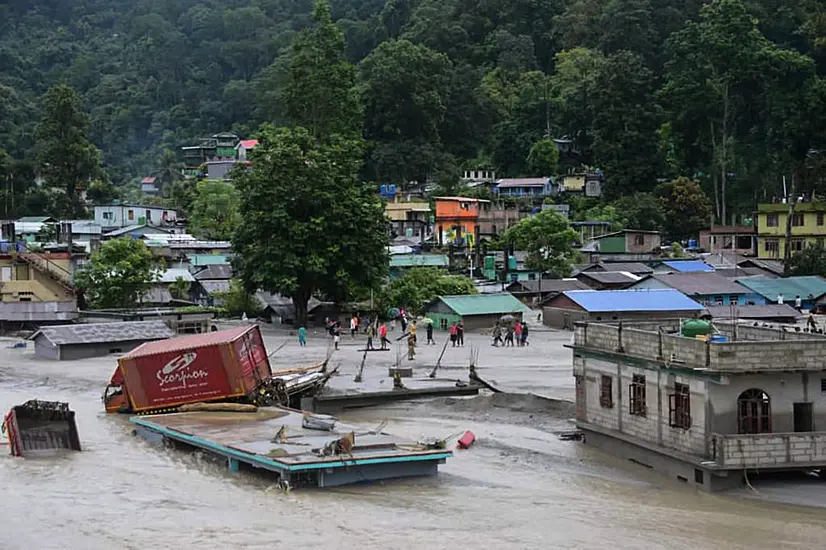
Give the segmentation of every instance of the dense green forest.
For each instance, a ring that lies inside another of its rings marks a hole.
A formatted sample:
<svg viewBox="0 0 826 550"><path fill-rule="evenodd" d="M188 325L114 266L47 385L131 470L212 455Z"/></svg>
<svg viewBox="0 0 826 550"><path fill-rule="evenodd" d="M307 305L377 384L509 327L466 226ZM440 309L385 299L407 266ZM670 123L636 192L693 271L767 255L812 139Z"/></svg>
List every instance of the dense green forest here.
<svg viewBox="0 0 826 550"><path fill-rule="evenodd" d="M750 212L755 201L781 194L783 175L800 191L825 192L822 157L826 154L826 8L821 0L716 0L706 5L698 0L331 0L332 17L346 34L348 60L356 66L358 87L353 92L364 114L363 132L367 142L365 178L382 183L434 180L448 188L455 185L461 168L490 167L502 176L533 175L537 168L529 161L531 149L545 137L571 139L573 151L561 154L559 170L582 165L601 168L606 175L608 200L652 192L658 183L685 176L699 181L711 200L718 220ZM311 22L312 0L46 0L35 3L12 0L0 5L0 176L21 195L48 163L48 124L38 124L48 106L43 96L52 84L67 83L79 92L87 117L89 139L101 150L105 178L120 186L172 165L168 153L201 136L229 130L248 138L264 121L284 125L291 98L289 88L291 42ZM36 210L40 203L29 201L19 212Z"/></svg>

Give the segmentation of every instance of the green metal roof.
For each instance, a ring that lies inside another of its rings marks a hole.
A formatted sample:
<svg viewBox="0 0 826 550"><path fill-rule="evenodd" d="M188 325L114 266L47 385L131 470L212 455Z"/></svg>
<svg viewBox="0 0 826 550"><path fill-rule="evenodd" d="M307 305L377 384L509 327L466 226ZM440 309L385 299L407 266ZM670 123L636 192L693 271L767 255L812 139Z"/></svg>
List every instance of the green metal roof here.
<svg viewBox="0 0 826 550"><path fill-rule="evenodd" d="M441 296L437 299L443 302L458 315L465 316L495 314L505 314L530 311L530 310L510 293L493 293L491 294L457 295L453 296Z"/></svg>
<svg viewBox="0 0 826 550"><path fill-rule="evenodd" d="M826 280L818 276L797 276L799 277L778 278L760 277L736 279L736 282L771 301L775 300L778 294L783 294L785 301L793 301L798 294L804 301L810 294L816 299L826 294Z"/></svg>
<svg viewBox="0 0 826 550"><path fill-rule="evenodd" d="M228 256L220 254L189 254L188 257L193 266L220 265L230 264Z"/></svg>
<svg viewBox="0 0 826 550"><path fill-rule="evenodd" d="M427 254L399 254L390 256L390 268L397 268L420 267L447 267L449 263L447 255Z"/></svg>

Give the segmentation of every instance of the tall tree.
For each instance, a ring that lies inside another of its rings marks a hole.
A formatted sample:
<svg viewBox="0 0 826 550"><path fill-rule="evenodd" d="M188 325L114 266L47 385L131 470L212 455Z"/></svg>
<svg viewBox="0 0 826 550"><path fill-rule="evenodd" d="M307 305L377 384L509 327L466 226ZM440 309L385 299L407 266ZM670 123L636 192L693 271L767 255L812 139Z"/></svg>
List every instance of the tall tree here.
<svg viewBox="0 0 826 550"><path fill-rule="evenodd" d="M605 192L607 196L613 198L639 191L651 191L656 183L662 164L658 130L660 126L660 114L655 98L656 85L653 73L638 55L624 51L607 58L597 78L593 99L594 115L594 161L605 172L607 184Z"/></svg>
<svg viewBox="0 0 826 550"><path fill-rule="evenodd" d="M190 221L193 234L206 239L215 240L229 240L240 221L238 192L232 184L224 181L204 180L197 184L196 193L190 213Z"/></svg>
<svg viewBox="0 0 826 550"><path fill-rule="evenodd" d="M242 220L233 238L234 264L247 290L261 289L291 297L295 306L297 323L306 324L308 299L320 291L332 299L345 298L352 285L374 286L379 283L387 270L386 243L388 227L381 202L373 186L360 181L358 176L363 150L359 140L335 135L322 142L315 140L308 130L298 127L293 129L264 127L259 134L260 145L251 153L253 164L250 170L236 174L234 181L241 198Z"/></svg>
<svg viewBox="0 0 826 550"><path fill-rule="evenodd" d="M342 30L332 22L328 0L315 0L313 11L314 25L298 34L292 43L288 83L285 92L286 116L293 125L305 127L317 138L335 134L347 134L359 132L362 120L361 109L356 89L355 69L346 59L345 40Z"/></svg>
<svg viewBox="0 0 826 550"><path fill-rule="evenodd" d="M101 153L90 141L88 136L90 127L89 116L83 109L81 99L75 90L68 85L60 84L49 89L43 97L43 116L34 136L38 139L41 172L48 186L58 189L65 194L66 200L60 202L61 211L53 212L53 215L73 218L84 216L85 212L80 193L92 180L104 176L101 165Z"/></svg>
<svg viewBox="0 0 826 550"><path fill-rule="evenodd" d="M603 69L605 59L598 51L581 48L575 48L561 52L556 55L556 70L551 80L554 99L558 105L557 110L561 132L571 139L581 161L590 165L592 157L594 118L593 98L596 92L597 79Z"/></svg>
<svg viewBox="0 0 826 550"><path fill-rule="evenodd" d="M406 40L391 40L381 44L359 65L363 84L363 99L366 107L365 118L365 137L375 143L370 159L376 176L382 181L402 184L411 181L423 182L439 168L441 141L440 133L445 116L451 76L452 64L447 56Z"/></svg>
<svg viewBox="0 0 826 550"><path fill-rule="evenodd" d="M698 236L700 230L708 227L712 211L710 200L697 182L687 178L682 177L673 181L658 185L654 193L659 199L662 205L664 217L663 229L668 237L677 240L683 240Z"/></svg>
<svg viewBox="0 0 826 550"><path fill-rule="evenodd" d="M811 64L798 54L780 48L765 37L758 27L758 22L749 12L743 0L715 0L701 8L701 19L697 22L690 22L670 39L670 54L663 96L669 106L675 134L686 157L684 161L689 172L710 172L714 191L714 210L716 219L726 224L729 220L728 202L731 198L732 175L741 180L735 172L736 168L753 162L755 158L787 152L786 146L772 144L771 151L760 146L767 132L775 136L784 124L787 129L779 133L787 135L803 134L800 127L789 130L790 115L800 121L800 116L786 110L782 116L772 117L771 110L777 111L788 98L806 87L806 78L800 78L799 73L811 73ZM792 111L804 114L808 109L794 99ZM767 165L762 165L752 171L767 171ZM749 150L750 142L762 150Z"/></svg>

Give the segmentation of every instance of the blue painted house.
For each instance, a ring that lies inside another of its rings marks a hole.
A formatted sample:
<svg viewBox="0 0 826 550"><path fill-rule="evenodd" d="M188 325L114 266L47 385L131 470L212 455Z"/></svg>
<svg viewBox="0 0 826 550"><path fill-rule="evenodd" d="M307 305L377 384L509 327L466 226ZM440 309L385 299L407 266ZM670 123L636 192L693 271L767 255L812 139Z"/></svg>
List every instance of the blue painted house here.
<svg viewBox="0 0 826 550"><path fill-rule="evenodd" d="M688 273L653 274L630 286L629 289L675 289L701 304L705 306L754 305L762 305L767 302L762 295L736 282L715 273L703 272Z"/></svg>

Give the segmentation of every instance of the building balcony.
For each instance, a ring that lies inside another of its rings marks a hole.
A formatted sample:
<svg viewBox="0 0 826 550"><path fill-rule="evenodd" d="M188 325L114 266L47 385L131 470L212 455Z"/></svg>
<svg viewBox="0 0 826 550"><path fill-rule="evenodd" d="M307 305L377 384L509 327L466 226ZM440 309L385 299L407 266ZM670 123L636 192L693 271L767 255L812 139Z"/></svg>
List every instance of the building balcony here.
<svg viewBox="0 0 826 550"><path fill-rule="evenodd" d="M717 467L726 469L737 468L766 470L771 469L798 468L808 466L826 466L826 432L794 432L790 433L769 433L728 435L712 434L712 455Z"/></svg>

